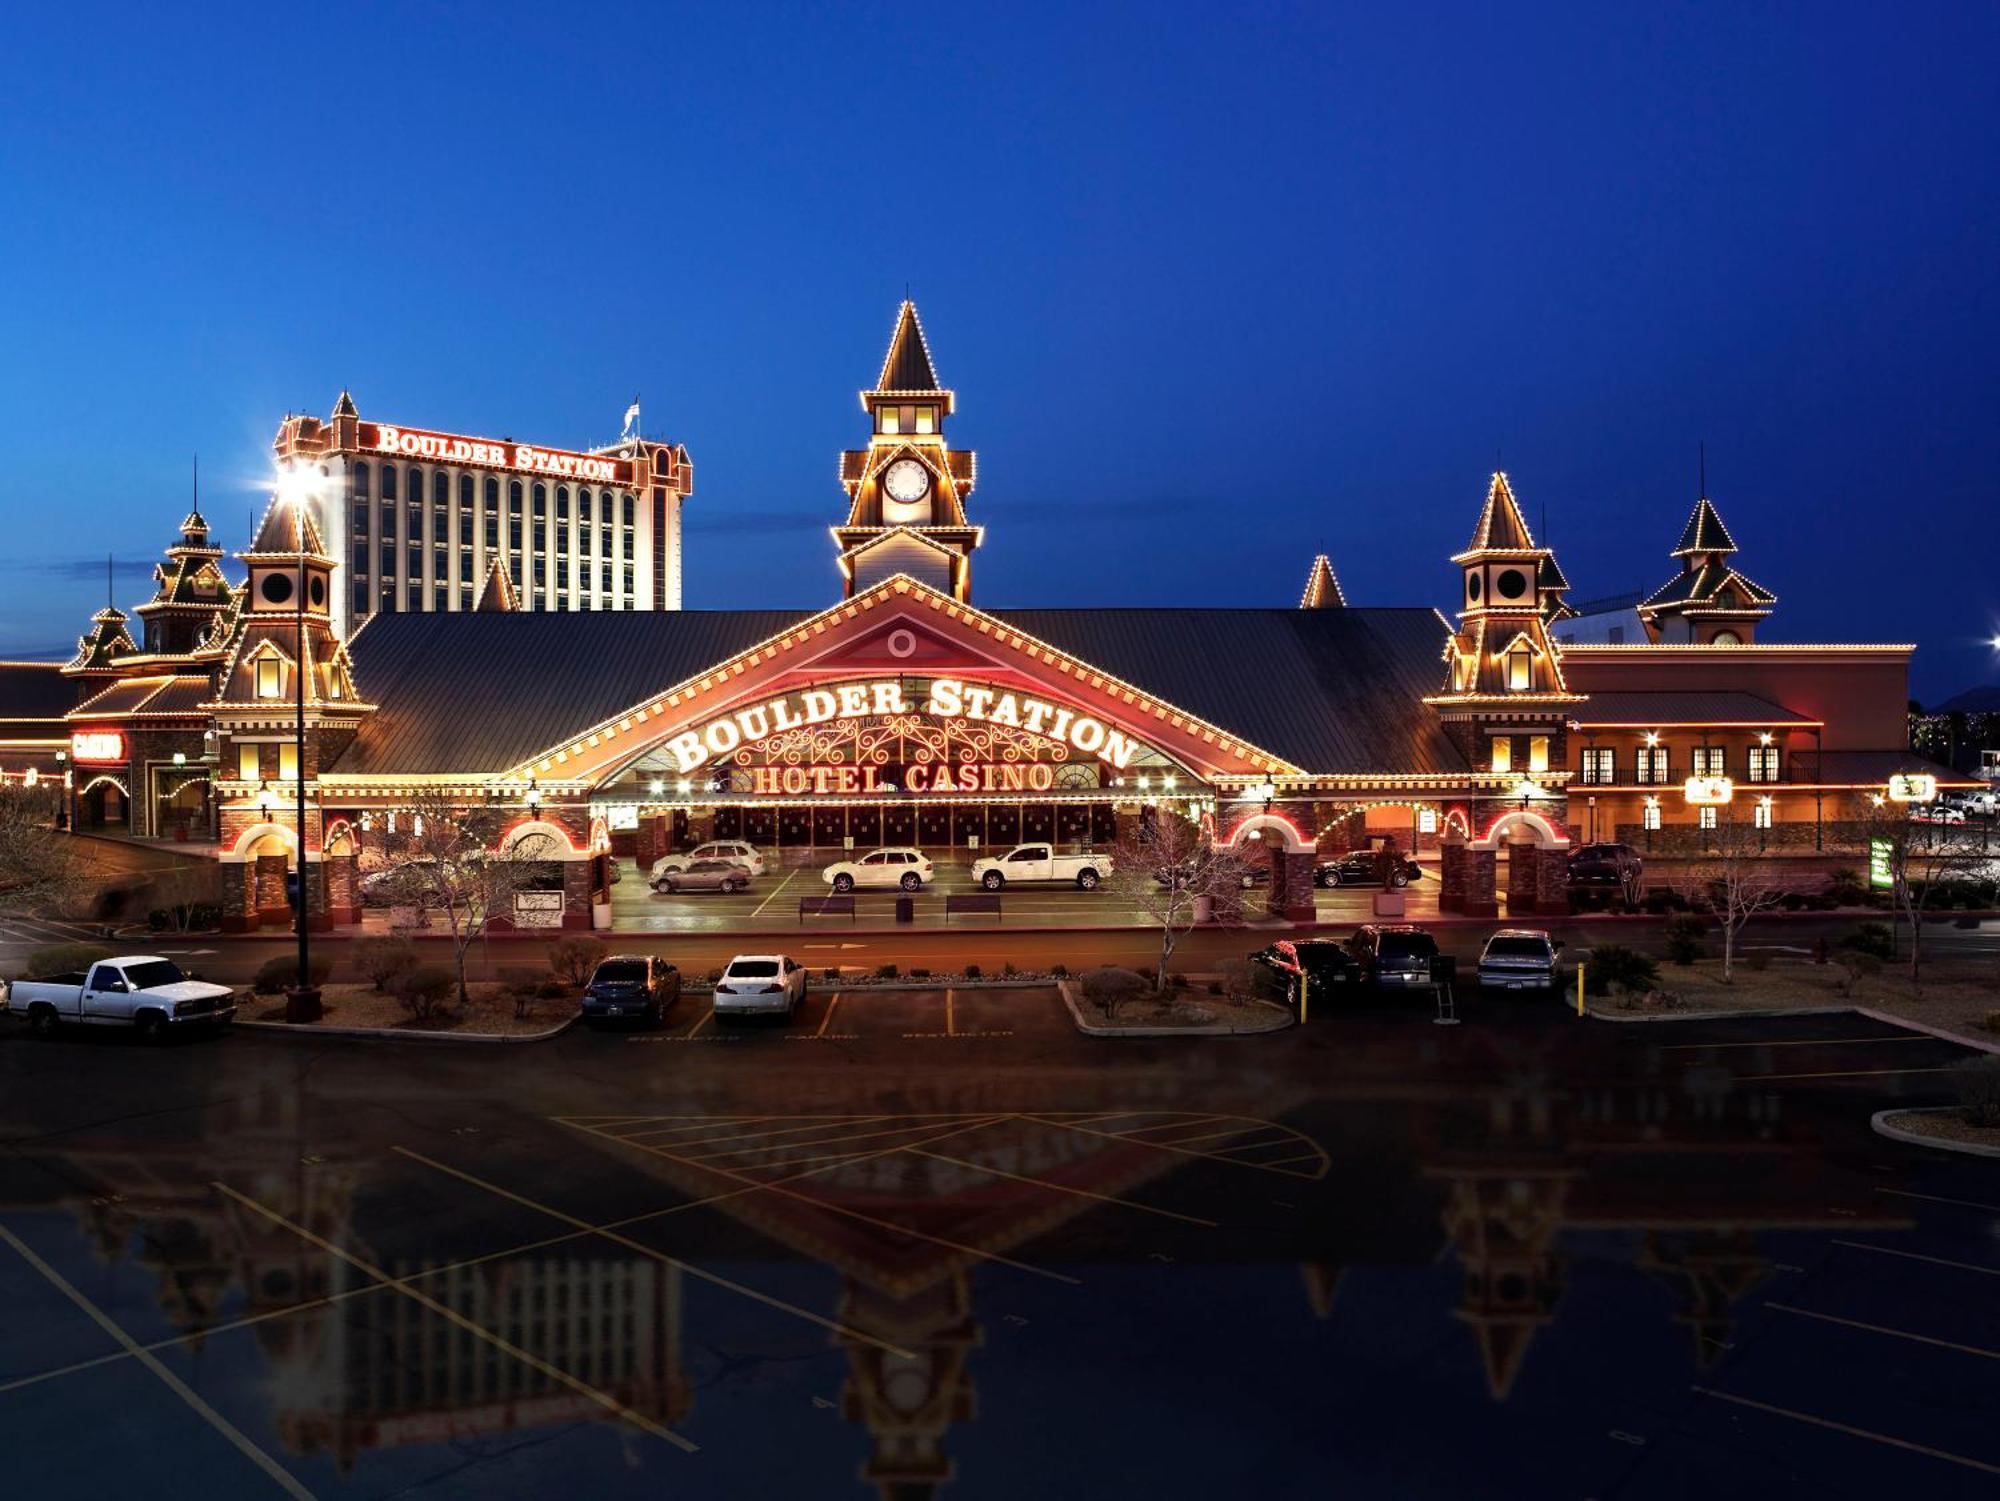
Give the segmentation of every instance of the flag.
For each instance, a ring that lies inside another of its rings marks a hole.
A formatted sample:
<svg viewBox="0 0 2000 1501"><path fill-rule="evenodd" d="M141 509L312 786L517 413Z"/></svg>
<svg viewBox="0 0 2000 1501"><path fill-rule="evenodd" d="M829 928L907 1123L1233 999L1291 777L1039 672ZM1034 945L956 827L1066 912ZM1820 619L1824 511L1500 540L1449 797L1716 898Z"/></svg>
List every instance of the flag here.
<svg viewBox="0 0 2000 1501"><path fill-rule="evenodd" d="M623 421L624 425L621 437L629 437L633 436L640 417L640 403L636 397L625 413Z"/></svg>

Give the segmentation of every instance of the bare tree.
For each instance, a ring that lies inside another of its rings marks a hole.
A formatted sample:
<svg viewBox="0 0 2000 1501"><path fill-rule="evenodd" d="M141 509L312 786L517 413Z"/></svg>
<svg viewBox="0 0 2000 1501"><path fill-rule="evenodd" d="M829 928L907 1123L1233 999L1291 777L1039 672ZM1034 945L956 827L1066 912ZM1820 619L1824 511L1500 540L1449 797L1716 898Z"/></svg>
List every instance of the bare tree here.
<svg viewBox="0 0 2000 1501"><path fill-rule="evenodd" d="M1982 847L1986 840L1968 824L1937 821L1919 806L1872 796L1858 799L1854 817L1870 847L1871 869L1886 868L1893 911L1899 927L1907 925L1909 936L1909 975L1913 986L1921 983L1923 915L1943 885L1956 880L1985 880L1990 886L2000 874L2000 861ZM1885 858L1875 859L1877 848Z"/></svg>
<svg viewBox="0 0 2000 1501"><path fill-rule="evenodd" d="M1733 808L1726 808L1713 834L1713 846L1705 855L1676 868L1669 878L1670 887L1694 909L1712 916L1723 936L1723 981L1733 984L1733 964L1738 939L1751 918L1778 905L1798 888L1780 864L1765 857L1758 831L1733 817Z"/></svg>
<svg viewBox="0 0 2000 1501"><path fill-rule="evenodd" d="M1160 952L1154 988L1165 990L1173 948L1196 924L1205 908L1219 898L1238 896L1244 880L1244 863L1234 848L1214 845L1201 825L1162 807L1156 819L1135 820L1123 831L1115 847L1114 865L1117 879L1130 902L1160 929Z"/></svg>
<svg viewBox="0 0 2000 1501"><path fill-rule="evenodd" d="M515 894L532 886L556 852L554 839L546 833L530 833L504 849L495 847L508 820L503 811L457 807L441 794L427 793L397 812L395 832L385 834L383 844L383 884L391 901L437 911L444 917L452 946L458 1003L467 1004L466 965L471 947L486 934L492 918L510 914Z"/></svg>
<svg viewBox="0 0 2000 1501"><path fill-rule="evenodd" d="M31 786L0 782L0 911L31 912L52 911L64 916L92 880L74 839L54 826L61 803L62 787L51 782Z"/></svg>

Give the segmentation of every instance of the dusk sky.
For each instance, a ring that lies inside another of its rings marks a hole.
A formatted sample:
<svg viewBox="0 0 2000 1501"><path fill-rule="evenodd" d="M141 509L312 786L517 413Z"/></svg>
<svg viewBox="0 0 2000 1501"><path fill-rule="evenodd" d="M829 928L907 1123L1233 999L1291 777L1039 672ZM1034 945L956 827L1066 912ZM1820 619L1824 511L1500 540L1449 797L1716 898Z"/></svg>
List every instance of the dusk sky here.
<svg viewBox="0 0 2000 1501"><path fill-rule="evenodd" d="M1695 496L1697 444L1744 571L1780 596L1762 640L1918 641L1912 691L1931 699L1997 679L2000 267L2000 10L1991 5L844 7L137 8L63 4L14 13L0 111L1 656L63 653L103 598L103 556L116 554L126 609L187 506L191 455L201 453L204 507L226 545L241 546L285 411L327 412L346 386L366 419L581 448L611 440L635 391L648 433L686 442L696 466L686 569L690 607L825 605L839 588L827 527L843 515L835 454L866 439L855 390L873 382L905 286L918 302L942 380L959 393L951 437L980 453L975 603L1294 605L1314 551L1327 550L1355 603L1445 605L1496 453L1583 599L1658 585Z"/></svg>

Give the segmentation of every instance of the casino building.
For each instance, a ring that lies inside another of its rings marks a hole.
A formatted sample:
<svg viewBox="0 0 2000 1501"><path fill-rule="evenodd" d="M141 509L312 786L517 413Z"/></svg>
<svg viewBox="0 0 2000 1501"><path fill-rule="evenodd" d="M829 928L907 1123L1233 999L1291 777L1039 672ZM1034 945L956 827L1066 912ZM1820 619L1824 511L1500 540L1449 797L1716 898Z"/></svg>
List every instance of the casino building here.
<svg viewBox="0 0 2000 1501"><path fill-rule="evenodd" d="M589 453L435 432L361 419L351 396L343 390L329 419L293 414L282 421L273 445L279 467L306 480L320 537L341 552L345 583L332 599L333 630L344 639L377 612L462 612L474 608L479 591L496 572L504 573L520 610L678 610L682 599L681 509L692 488L692 469L684 446L632 437Z"/></svg>
<svg viewBox="0 0 2000 1501"><path fill-rule="evenodd" d="M1530 531L1507 475L1492 475L1460 554L1458 612L1351 604L1326 557L1314 559L1297 608L1006 608L975 602L975 456L950 442L957 400L938 378L914 305L904 303L877 381L861 395L868 441L840 460L844 505L831 526L840 587L820 610L584 609L508 542L482 553L482 522L441 606L360 610L383 599L375 530L423 524L379 494L385 473L440 475L447 508L469 484L472 516L509 517L515 487L569 500L686 495L681 451L621 454L614 483L587 474L518 476L519 450L361 423L344 397L330 424L291 418L280 452L323 460L341 478L326 534L312 509L274 502L230 587L197 514L168 553L141 647L117 610L101 611L71 663L74 817L159 838L190 823L217 842L230 924L285 923L284 873L303 856L316 919L353 921L362 851L420 798L499 811L505 847L538 835L571 927L608 917L608 863L728 836L822 860L878 844L919 844L958 859L1025 840L1107 841L1135 822L1183 817L1271 869L1257 900L1274 916L1310 920L1315 856L1390 840L1435 862L1444 910L1513 916L1567 910L1566 856L1574 841L1619 839L1663 853L1699 850L1723 816L1750 822L1774 850L1848 848L1855 804L1900 771L1940 772L1902 750L1909 646L1769 646L1754 638L1777 601L1736 566L1736 544L1706 497L1681 532L1673 578L1642 603L1645 642L1560 645L1569 580ZM0 705L33 685L0 666ZM340 543L360 518L371 528L364 552ZM302 673L307 752L293 747ZM303 840L293 810L301 774L308 798Z"/></svg>

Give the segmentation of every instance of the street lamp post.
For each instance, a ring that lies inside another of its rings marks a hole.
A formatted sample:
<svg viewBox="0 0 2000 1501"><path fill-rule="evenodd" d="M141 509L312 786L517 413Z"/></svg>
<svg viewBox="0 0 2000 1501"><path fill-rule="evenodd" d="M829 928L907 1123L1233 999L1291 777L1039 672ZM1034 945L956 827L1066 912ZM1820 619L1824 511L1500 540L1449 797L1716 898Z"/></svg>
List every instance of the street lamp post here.
<svg viewBox="0 0 2000 1501"><path fill-rule="evenodd" d="M296 491L292 498L298 550L295 609L296 634L294 751L295 761L297 888L295 915L297 946L297 969L294 986L287 993L287 1022L304 1023L318 1021L322 1014L321 995L310 976L309 908L310 894L308 879L305 709L308 654L306 631L307 577L305 553L306 494Z"/></svg>

